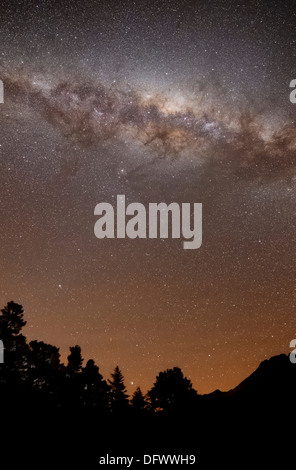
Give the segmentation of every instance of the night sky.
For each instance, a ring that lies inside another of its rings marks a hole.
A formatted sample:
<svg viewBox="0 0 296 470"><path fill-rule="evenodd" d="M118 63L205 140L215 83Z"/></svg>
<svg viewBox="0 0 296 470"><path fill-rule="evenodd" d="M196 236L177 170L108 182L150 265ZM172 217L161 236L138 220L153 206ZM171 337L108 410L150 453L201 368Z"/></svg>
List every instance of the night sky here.
<svg viewBox="0 0 296 470"><path fill-rule="evenodd" d="M27 323L24 332L30 339L44 340L59 347L64 361L70 345L80 344L84 359L94 358L106 379L117 364L121 367L130 394L139 385L147 392L159 371L178 365L200 393L232 388L253 371L263 359L282 352L289 352L289 343L296 335L295 295L296 106L289 102L289 82L296 77L296 1L190 1L184 0L96 1L2 1L0 9L0 77L4 84L4 104L0 104L0 268L0 297L1 307L11 300L23 304ZM201 249L184 251L181 240L97 239L94 235L94 207L100 202L116 203L117 194L126 194L127 203L134 202L195 202L203 204L203 243Z"/></svg>

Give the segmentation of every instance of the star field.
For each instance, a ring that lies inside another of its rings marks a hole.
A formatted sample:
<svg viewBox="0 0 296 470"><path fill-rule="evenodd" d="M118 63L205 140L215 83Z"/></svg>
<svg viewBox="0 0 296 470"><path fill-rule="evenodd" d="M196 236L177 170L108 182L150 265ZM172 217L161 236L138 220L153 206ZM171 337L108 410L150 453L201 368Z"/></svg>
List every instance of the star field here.
<svg viewBox="0 0 296 470"><path fill-rule="evenodd" d="M93 358L106 378L118 363L131 393L139 384L146 392L160 370L179 365L200 393L234 387L266 357L289 350L289 343L295 336L295 194L296 108L289 100L289 83L295 76L295 2L175 1L133 2L91 1L86 3L77 0L70 2L1 2L0 77L4 84L5 100L0 106L0 218L0 299L4 306L11 299L24 305L27 324L25 331L29 338L46 341L58 346L65 361L69 346L80 344L85 359ZM183 250L179 240L97 240L93 234L95 205L100 202L116 203L116 194L125 194L128 202L203 202L203 246L198 250Z"/></svg>

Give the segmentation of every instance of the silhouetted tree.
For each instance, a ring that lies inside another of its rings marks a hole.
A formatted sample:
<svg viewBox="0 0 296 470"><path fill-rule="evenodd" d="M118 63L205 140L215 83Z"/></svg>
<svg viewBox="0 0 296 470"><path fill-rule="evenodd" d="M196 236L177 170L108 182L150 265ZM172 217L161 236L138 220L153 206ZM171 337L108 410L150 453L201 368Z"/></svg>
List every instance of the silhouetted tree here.
<svg viewBox="0 0 296 470"><path fill-rule="evenodd" d="M81 349L79 345L74 345L76 346L70 347L70 354L67 359L68 359L68 363L66 367L66 377L64 389L64 395L63 399L66 406L74 407L78 407L83 405L83 389L82 368L83 360L81 352Z"/></svg>
<svg viewBox="0 0 296 470"><path fill-rule="evenodd" d="M111 379L108 380L110 387L110 403L111 411L117 413L124 413L128 408L129 403L123 376L118 366L116 366L114 371L111 375Z"/></svg>
<svg viewBox="0 0 296 470"><path fill-rule="evenodd" d="M29 343L31 348L31 358L33 359L35 367L38 369L51 368L58 368L60 364L60 359L59 348L45 343L41 341L34 340Z"/></svg>
<svg viewBox="0 0 296 470"><path fill-rule="evenodd" d="M70 347L70 355L66 358L68 359L67 372L71 374L75 374L81 372L82 368L83 360L81 353L81 349L79 345L74 345L76 346Z"/></svg>
<svg viewBox="0 0 296 470"><path fill-rule="evenodd" d="M137 388L134 393L131 400L131 406L133 410L139 413L141 413L145 411L147 407L147 403L140 387L137 387Z"/></svg>
<svg viewBox="0 0 296 470"><path fill-rule="evenodd" d="M106 412L108 409L108 396L109 388L107 383L99 372L99 367L95 365L94 361L90 358L85 366L82 371L83 391L83 405L89 408L93 408L100 409L100 411Z"/></svg>
<svg viewBox="0 0 296 470"><path fill-rule="evenodd" d="M8 337L15 337L19 335L22 328L26 325L26 321L24 321L23 316L24 313L23 308L20 304L11 301L1 310L0 323L0 330L1 338L5 339Z"/></svg>
<svg viewBox="0 0 296 470"><path fill-rule="evenodd" d="M42 341L35 341L29 342L31 351L30 357L31 361L31 382L34 389L45 394L54 401L58 401L62 378L62 371L60 363L60 359L59 348L45 343Z"/></svg>
<svg viewBox="0 0 296 470"><path fill-rule="evenodd" d="M162 410L166 412L179 410L186 407L186 408L193 404L197 396L197 392L192 387L191 381L184 376L180 368L176 367L175 368L166 370L165 372L160 372L152 388L148 393L148 395L151 401L151 405L154 410Z"/></svg>
<svg viewBox="0 0 296 470"><path fill-rule="evenodd" d="M22 328L24 327L26 323L23 318L23 307L15 302L11 301L1 310L0 321L0 338L3 342L4 346L4 364L1 364L0 369L0 383L9 385L17 391L19 385L24 386L28 378L28 373L30 369L29 358L29 348L26 342L26 338L21 333Z"/></svg>

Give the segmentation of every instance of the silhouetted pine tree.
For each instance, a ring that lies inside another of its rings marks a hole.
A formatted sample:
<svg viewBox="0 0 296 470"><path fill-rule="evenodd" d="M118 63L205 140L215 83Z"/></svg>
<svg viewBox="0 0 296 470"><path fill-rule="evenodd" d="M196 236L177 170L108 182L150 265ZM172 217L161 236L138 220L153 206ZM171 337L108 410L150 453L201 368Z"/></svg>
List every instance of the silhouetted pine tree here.
<svg viewBox="0 0 296 470"><path fill-rule="evenodd" d="M4 364L0 364L0 383L4 386L5 384L8 394L11 394L11 399L14 394L19 392L24 394L24 387L26 387L28 382L30 366L29 359L29 347L26 342L26 338L21 333L22 328L26 325L26 323L23 318L23 307L15 302L11 301L1 310L0 321L0 338L4 345Z"/></svg>
<svg viewBox="0 0 296 470"><path fill-rule="evenodd" d="M81 347L78 345L74 345L76 346L70 347L70 355L67 357L68 361L67 368L67 372L71 375L77 374L77 373L81 372L82 368L83 360L81 352Z"/></svg>
<svg viewBox="0 0 296 470"><path fill-rule="evenodd" d="M118 366L116 366L114 371L111 375L111 379L108 380L110 387L110 408L113 413L125 413L128 409L129 403L123 376Z"/></svg>
<svg viewBox="0 0 296 470"><path fill-rule="evenodd" d="M83 402L83 406L99 410L102 412L108 412L108 397L109 387L107 383L99 372L99 367L95 365L94 361L90 358L85 366L82 371L83 391L82 398Z"/></svg>
<svg viewBox="0 0 296 470"><path fill-rule="evenodd" d="M63 384L63 380L64 372L62 366L61 368L60 359L59 348L45 343L41 341L40 342L35 340L30 342L30 359L31 365L30 378L32 386L35 390L42 394L43 398L49 399L55 403L59 402L60 394L60 390Z"/></svg>
<svg viewBox="0 0 296 470"><path fill-rule="evenodd" d="M24 311L22 306L12 301L11 301L1 310L0 323L0 328L1 338L12 337L17 337L20 333L21 329L26 325L26 321L24 321L23 316Z"/></svg>
<svg viewBox="0 0 296 470"><path fill-rule="evenodd" d="M134 393L131 400L131 406L134 411L138 413L143 413L147 408L147 403L140 387L137 387L137 388Z"/></svg>
<svg viewBox="0 0 296 470"><path fill-rule="evenodd" d="M74 345L76 346L70 347L70 354L67 359L68 359L68 363L66 367L66 377L64 391L64 399L65 405L72 407L78 407L83 405L83 387L82 368L83 360L81 352L81 349L79 345Z"/></svg>

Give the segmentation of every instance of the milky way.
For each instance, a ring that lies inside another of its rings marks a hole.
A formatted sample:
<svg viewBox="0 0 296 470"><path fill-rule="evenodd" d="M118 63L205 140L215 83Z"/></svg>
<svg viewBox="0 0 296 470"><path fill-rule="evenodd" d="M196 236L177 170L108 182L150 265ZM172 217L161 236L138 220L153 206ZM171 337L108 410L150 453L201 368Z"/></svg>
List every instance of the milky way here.
<svg viewBox="0 0 296 470"><path fill-rule="evenodd" d="M2 76L5 82L7 99L40 116L52 125L58 128L64 137L74 144L91 147L101 142L118 136L121 140L136 139L156 153L156 158L172 159L182 157L195 158L206 164L210 160L212 164L223 157L231 162L231 168L236 172L240 170L246 176L266 178L282 178L293 179L295 175L295 153L296 145L295 122L288 122L271 129L268 116L261 115L252 109L226 105L205 87L199 86L203 90L189 94L184 90L183 95L179 92L167 96L145 92L126 86L125 90L112 85L108 88L100 84L63 81L59 82L55 77L47 80L43 77L31 78L17 71L12 77L2 67Z"/></svg>

